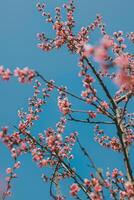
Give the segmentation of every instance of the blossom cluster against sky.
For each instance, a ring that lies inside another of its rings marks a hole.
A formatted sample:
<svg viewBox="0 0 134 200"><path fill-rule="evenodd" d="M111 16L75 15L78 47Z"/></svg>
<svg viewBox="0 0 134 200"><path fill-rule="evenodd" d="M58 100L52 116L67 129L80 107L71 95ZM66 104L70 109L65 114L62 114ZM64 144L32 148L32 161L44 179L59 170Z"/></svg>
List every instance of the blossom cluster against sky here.
<svg viewBox="0 0 134 200"><path fill-rule="evenodd" d="M61 50L48 53L44 53L37 48L37 41L36 34L43 31L51 35L50 27L44 23L43 20L35 8L36 2L35 0L12 0L14 1L6 0L1 0L0 3L0 65L13 69L18 66L21 67L28 66L39 71L41 73L48 79L55 79L58 84L66 85L73 92L79 94L82 87L81 81L77 76L79 68L77 66L77 62L78 60L76 56L69 55L66 49L62 48ZM93 21L97 13L102 14L107 26L107 31L111 33L122 29L125 33L133 31L134 24L133 17L134 0L125 1L127 0L104 0L100 1L96 0L76 0L76 31ZM30 95L32 95L32 85L21 85L15 80L11 80L10 82L4 83L0 80L0 126L9 125L11 132L13 129L13 125L16 125L18 121L17 114L17 110L21 108L27 109L27 100ZM23 157L22 158L22 166L18 171L19 178L14 182L12 200L33 199L50 199L48 190L49 188L41 179L41 174L43 170L38 170L37 166L33 162L30 156ZM84 125L79 126L77 123L73 125L70 123L67 127L67 133L77 129L81 136L81 140L90 151L92 156L94 157L99 167L112 167L113 163L117 163L117 167L121 166L120 157L110 151L109 153L93 143L92 129ZM54 94L47 105L46 110L41 115L41 119L35 127L33 131L38 133L49 127L54 127L60 116L60 114L56 106L57 102L57 95ZM0 143L0 174L4 175L4 169L11 165L11 159L7 149ZM55 7L61 5L67 1L59 0L47 0L48 8L50 12L53 12ZM85 172L82 170L84 166L79 162L83 160L82 155L78 155L76 151L75 154L76 159L73 163L74 167L76 165L83 174L81 175L86 176ZM100 38L93 34L92 41L94 44ZM105 164L101 164L105 158ZM75 106L80 106L77 102ZM65 192L68 190L65 187ZM112 128L110 131L114 131ZM71 199L69 196L67 199Z"/></svg>

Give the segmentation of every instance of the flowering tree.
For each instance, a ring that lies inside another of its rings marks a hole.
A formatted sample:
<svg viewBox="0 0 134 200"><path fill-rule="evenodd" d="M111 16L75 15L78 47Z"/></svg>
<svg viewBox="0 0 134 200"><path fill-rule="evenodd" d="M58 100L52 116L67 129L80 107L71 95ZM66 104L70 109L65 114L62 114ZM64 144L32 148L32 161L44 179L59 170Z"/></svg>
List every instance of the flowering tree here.
<svg viewBox="0 0 134 200"><path fill-rule="evenodd" d="M126 45L124 41L126 36L134 44L134 32L124 35L122 31L116 32L111 36L106 32L102 17L99 14L94 21L86 27L82 27L80 31L76 34L74 30L75 26L74 14L75 6L73 0L62 6L66 10L67 16L65 20L61 17L61 8L55 8L55 18L48 12L45 4L37 3L36 7L41 14L52 27L52 31L55 33L55 37L51 38L43 33L37 35L40 42L38 46L44 53L52 50L61 48L64 44L71 54L76 54L79 58L79 65L80 69L79 74L83 84L83 89L80 95L72 94L66 87L57 85L54 80L48 80L41 74L37 71L26 67L22 69L17 68L12 72L2 66L0 68L0 78L4 81L9 81L11 76L16 77L20 83L26 84L35 80L34 89L34 94L29 100L27 113L19 109L18 114L20 120L18 125L14 126L14 132L10 133L6 126L1 129L0 134L0 139L9 150L14 161L13 166L6 169L7 176L6 183L1 189L1 198L4 200L11 195L12 186L13 179L17 178L16 171L21 165L19 158L23 155L31 154L38 167L52 169L50 175L43 174L42 178L45 182L49 182L50 186L50 195L52 199L59 200L66 199L60 188L60 183L65 179L70 179L73 181L70 187L70 194L72 198L81 200L88 199L94 200L109 199L134 200L134 179L132 162L130 158L131 148L134 138L133 130L134 122L133 113L128 111L132 103L132 99L134 91L134 55L126 50ZM88 150L82 144L77 130L73 131L70 135L65 136L65 127L70 121L75 123L88 124L93 128L95 141L108 151L110 149L117 154L122 154L122 164L125 168L124 172L117 168L115 163L113 170L102 171L95 163ZM58 108L62 115L59 121L56 125L56 129L49 128L35 137L32 132L32 128L35 120L40 120L39 116L52 93L58 91ZM71 160L75 158L72 151L74 145L78 146L78 151L82 152L84 157L88 160L89 167L95 171L87 177L82 177L72 164ZM90 40L90 34L97 29L100 29L101 40L94 46ZM75 105L70 101L71 97L78 101L83 105L84 109L79 108L75 109ZM113 136L109 135L108 131L112 126L115 130ZM104 94L101 96L99 90Z"/></svg>

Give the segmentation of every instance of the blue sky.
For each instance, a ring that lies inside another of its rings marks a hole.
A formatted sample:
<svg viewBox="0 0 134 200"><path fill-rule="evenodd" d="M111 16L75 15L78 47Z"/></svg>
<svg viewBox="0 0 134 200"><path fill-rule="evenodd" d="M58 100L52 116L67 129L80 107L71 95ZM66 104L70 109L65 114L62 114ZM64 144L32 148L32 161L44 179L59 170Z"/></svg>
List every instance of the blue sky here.
<svg viewBox="0 0 134 200"><path fill-rule="evenodd" d="M35 6L37 1L33 0L0 0L0 65L13 69L18 66L21 67L28 66L39 71L41 73L48 79L54 79L60 85L67 85L68 89L73 92L79 94L82 88L81 80L77 76L79 69L77 66L78 57L70 55L65 48L48 53L44 53L37 48L37 42L36 34L39 32L44 32L51 35L51 27L43 22L43 19L37 11ZM133 11L134 5L134 0L104 0L100 1L96 0L76 0L76 11L75 15L76 19L76 32L83 26L86 26L95 19L96 13L102 14L107 27L107 31L111 33L122 29L125 33L133 31L134 23L133 19L134 17ZM21 168L18 172L19 178L13 183L13 196L9 199L14 200L26 200L33 199L31 200L42 199L49 200L50 198L48 192L49 188L41 179L42 171L37 168L36 164L32 161L30 155L22 157L23 164ZM20 85L17 81L12 79L11 81L7 83L0 81L0 126L8 125L11 127L18 123L17 110L21 108L27 109L27 98L32 95L33 90L31 85ZM103 150L100 146L95 144L93 140L92 128L84 124L80 125L72 123L68 123L66 131L66 134L74 130L79 132L81 140L86 146L97 163L98 167L104 167L104 169L113 166L113 162L118 166L122 167L120 160L120 155L110 152L112 151ZM45 110L41 115L41 119L39 123L35 124L34 132L38 132L42 131L48 127L54 127L60 116L57 107L57 96L55 93L50 100ZM5 147L1 143L0 148L0 174L8 166L10 166L11 160L10 156ZM86 163L80 154L78 155L76 148L75 151L76 160L72 163L82 172L82 176L86 176L90 173L83 170ZM59 6L68 1L58 0L47 0L48 10L53 13L55 6ZM100 38L93 34L92 39L94 43ZM77 108L80 104L71 99ZM64 190L67 191L68 184ZM111 132L115 130L112 127ZM67 199L71 199L68 195Z"/></svg>

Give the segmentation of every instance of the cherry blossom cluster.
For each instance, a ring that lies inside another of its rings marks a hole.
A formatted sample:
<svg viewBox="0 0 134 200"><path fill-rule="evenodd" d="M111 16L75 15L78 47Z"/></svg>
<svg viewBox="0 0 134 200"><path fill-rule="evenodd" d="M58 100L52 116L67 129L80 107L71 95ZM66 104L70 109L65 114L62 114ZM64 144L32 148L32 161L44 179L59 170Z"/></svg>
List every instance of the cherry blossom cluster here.
<svg viewBox="0 0 134 200"><path fill-rule="evenodd" d="M13 73L9 70L11 69L6 68L8 69L4 69L4 67L2 66L0 66L0 76L2 79L3 80L8 80L12 77L10 76L14 76L17 77L19 82L23 83L27 83L31 82L36 75L36 72L35 74L34 70L27 68L29 67L23 67L25 68L21 69L17 67L14 71Z"/></svg>
<svg viewBox="0 0 134 200"><path fill-rule="evenodd" d="M122 54L121 56L116 57L116 59L114 61L115 64L120 67L120 68L116 76L116 80L115 81L120 85L122 90L125 91L123 90L132 91L133 93L134 89L134 60L131 59L131 56L130 56L126 54Z"/></svg>
<svg viewBox="0 0 134 200"><path fill-rule="evenodd" d="M112 172L111 174L108 170L106 174L107 175L107 179L106 179L109 184L109 186L111 190L111 195L114 199L114 197L121 199L133 199L134 197L134 184L131 182L127 181L122 172L120 171L116 168L112 171Z"/></svg>
<svg viewBox="0 0 134 200"><path fill-rule="evenodd" d="M105 134L103 130L101 129L100 129L99 125L96 125L94 131L95 129L95 140L102 146L108 148L110 148L115 151L119 151L118 152L122 151L122 149L120 141L118 137L114 136L115 137L110 137L109 134ZM133 144L134 140L134 136L132 128L130 128L128 127L133 125L128 123L127 126L129 126L125 128L125 132L123 134L123 140L126 147L127 147Z"/></svg>
<svg viewBox="0 0 134 200"><path fill-rule="evenodd" d="M108 70L110 66L114 66L114 65L118 67L118 70L115 76L114 81L120 86L122 91L132 91L133 93L134 83L134 64L133 55L124 52L125 47L126 48L125 44L121 44L124 40L124 38L120 36L123 34L120 30L120 32L114 33L114 35L116 38L119 44L116 43L112 37L111 39L109 35L105 35L98 46L92 46L89 44L85 44L84 49L83 56L89 57L93 56L93 57L102 67L104 71ZM114 52L115 56L115 58L109 57L109 47Z"/></svg>
<svg viewBox="0 0 134 200"><path fill-rule="evenodd" d="M127 38L128 37L130 41L132 41L133 44L134 42L134 32L131 32L127 34Z"/></svg>
<svg viewBox="0 0 134 200"><path fill-rule="evenodd" d="M102 198L101 191L102 193L103 188L99 180L100 179L98 179L94 177L92 177L91 180L90 180L86 178L84 181L84 183L90 192L90 198L93 200L94 199L101 200Z"/></svg>
<svg viewBox="0 0 134 200"><path fill-rule="evenodd" d="M15 159L15 163L12 168L8 167L6 170L7 177L6 178L6 187L3 193L3 198L5 198L7 196L11 196L11 191L12 187L11 183L12 179L13 179L17 178L17 174L15 172L16 169L20 168L21 164L20 161L16 161Z"/></svg>
<svg viewBox="0 0 134 200"><path fill-rule="evenodd" d="M94 78L87 74L86 74L83 80L83 86L84 86L86 90L84 91L82 91L81 96L86 99L86 101L87 103L91 103L95 101L96 101L96 91L92 86L93 81L94 83Z"/></svg>
<svg viewBox="0 0 134 200"><path fill-rule="evenodd" d="M26 153L33 150L34 149L36 144L34 140L34 138L30 137L30 129L33 125L33 123L34 121L39 119L39 115L38 114L42 111L41 107L46 103L45 99L51 95L49 94L52 90L52 88L51 84L47 84L47 87L42 89L42 96L44 99L45 100L41 100L43 99L38 97L41 92L40 92L39 88L41 87L41 83L38 81L36 81L34 87L34 94L32 98L30 99L29 100L29 106L28 113L27 113L21 110L17 112L20 118L20 121L18 127L16 125L15 128L18 129L11 134L8 134L8 128L6 127L2 128L2 129L0 132L0 138L10 151L13 158L15 162L13 168L7 168L6 172L11 175L7 179L7 186L6 193L3 193L4 196L6 196L10 194L11 193L10 188L11 190L11 180L16 177L13 171L18 168L20 167L20 162L17 162L18 157L24 153ZM43 159L42 164L44 167L44 161Z"/></svg>
<svg viewBox="0 0 134 200"><path fill-rule="evenodd" d="M74 51L84 56L89 57L91 56L105 68L109 66L108 62L110 62L110 66L116 65L122 68L124 68L124 63L122 66L122 63L127 62L125 65L125 69L121 70L117 73L115 82L120 85L122 90L132 90L133 92L133 84L134 86L133 79L133 62L132 57L123 52L126 47L125 44L121 44L124 42L124 38L122 37L123 33L122 31L116 32L113 34L118 43L115 42L113 37L111 37L107 34L104 34L104 35L98 46L93 46L87 43L88 41L88 37L87 37L90 31L99 26L101 27L102 21L101 23L102 18L99 16L97 16L97 20L92 24L86 28L82 28L80 32L79 31L78 36L74 36L74 34L72 34L72 28L74 25L73 15L74 9L73 2L69 5L64 6L67 10L67 19L69 20L65 21L66 22L61 21L60 8L56 8L56 12L57 16L56 17L57 21L54 22L50 16L50 18L49 22L53 22L53 28L56 32L56 38L52 40L51 38L49 43L47 38L46 40L46 36L42 33L43 34L38 34L39 38L43 43L39 44L40 48L46 51L50 50L53 48L58 48L62 46L62 45L66 43L70 51ZM113 58L109 57L109 51L110 47L114 53L116 57L117 58ZM128 67L129 69L131 68L132 73L128 75ZM40 6L38 5L37 7L41 7L41 4ZM43 5L43 9L45 8ZM42 9L40 10L38 11L42 11ZM47 14L44 16L48 16Z"/></svg>
<svg viewBox="0 0 134 200"><path fill-rule="evenodd" d="M63 22L61 15L61 10L59 7L55 9L56 11L56 16L54 21L49 13L45 12L46 6L42 5L39 2L37 5L38 10L41 12L44 17L47 17L47 21L52 23L53 28L56 32L56 37L53 39L47 38L44 33L38 34L38 37L41 42L43 42L38 45L42 50L47 51L51 50L54 48L60 48L64 44L66 44L69 50L73 52L77 52L79 54L83 57L93 57L95 61L99 63L102 68L107 71L110 66L118 65L119 70L116 74L115 82L120 86L122 91L126 91L131 90L133 93L134 81L133 68L134 65L133 56L123 51L127 48L124 42L123 32L121 31L113 33L113 37L109 36L104 30L104 26L102 22L102 17L97 15L97 19L90 25L85 28L84 26L79 32L78 35L74 35L72 28L73 28L75 23L73 15L75 8L73 1L71 1L69 5L64 5L64 7L67 11L67 21ZM88 43L88 37L91 33L97 27L101 28L101 33L103 33L103 37L98 45L92 45ZM115 57L108 56L110 50L114 53ZM130 33L128 38L132 37L133 33ZM80 72L84 73L85 69Z"/></svg>
<svg viewBox="0 0 134 200"><path fill-rule="evenodd" d="M23 83L27 83L32 81L32 80L36 75L36 73L32 70L27 67L26 67L22 69L21 69L17 67L14 71L14 76L18 77L19 82Z"/></svg>
<svg viewBox="0 0 134 200"><path fill-rule="evenodd" d="M110 148L115 151L119 151L120 153L121 149L121 145L119 139L116 137L110 138L110 136L103 133L105 132L101 129L100 128L98 125L96 125L95 130L95 140L102 146L108 148Z"/></svg>
<svg viewBox="0 0 134 200"><path fill-rule="evenodd" d="M71 109L70 111L71 107L71 105L67 98L68 97L63 98L59 97L58 100L58 106L61 113L62 111L63 115L69 114L67 113L70 113Z"/></svg>
<svg viewBox="0 0 134 200"><path fill-rule="evenodd" d="M33 97L29 99L29 106L28 113L24 112L22 111L24 110L20 110L19 109L18 114L20 118L21 119L19 123L18 130L23 134L27 133L27 129L31 128L33 125L33 121L37 120L39 119L39 115L38 114L42 111L41 107L46 103L45 100L46 95L45 97L43 94L42 95L40 98L39 96L41 92L40 91L41 83L38 81L36 81L34 87L34 93ZM44 92L44 88L43 91L42 93ZM43 99L42 97L43 95Z"/></svg>
<svg viewBox="0 0 134 200"><path fill-rule="evenodd" d="M0 76L2 79L3 80L9 80L12 74L11 73L10 69L4 69L4 67L2 66L0 66Z"/></svg>
<svg viewBox="0 0 134 200"><path fill-rule="evenodd" d="M87 199L96 200L101 200L105 199L105 192L109 194L111 199L130 200L134 199L134 179L131 164L129 158L129 149L134 141L133 126L134 128L134 113L127 113L127 106L134 93L134 56L126 51L125 37L123 31L114 32L112 36L107 33L101 16L97 15L96 20L86 27L82 27L78 33L74 34L75 21L74 16L75 5L73 0L68 3L62 6L66 11L66 20L62 18L60 6L55 8L55 16L53 17L50 13L46 11L46 4L38 2L36 6L38 11L41 13L46 22L50 23L55 34L54 38L47 37L45 33L38 33L37 36L40 42L37 46L44 51L50 51L55 48L57 49L65 45L70 52L79 55L79 64L80 70L79 75L82 80L84 89L81 92L80 96L68 92L67 88L57 86L53 80L47 81L44 76L33 70L27 67L21 69L17 67L13 73L9 70L0 65L0 78L3 80L8 80L13 76L17 77L20 83L30 83L35 77L42 80L43 84L37 80L35 81L33 97L29 98L28 111L24 113L23 109L18 111L18 115L20 119L18 126L14 126L15 131L9 135L7 126L0 131L0 138L9 150L14 161L14 165L6 169L7 176L6 181L6 187L3 193L3 200L11 194L11 180L17 177L15 171L21 165L18 159L21 155L30 153L39 168L50 167L53 171L51 175L43 175L43 180L49 181L51 185L50 190L50 196L56 200L65 200L64 196L59 191L60 181L66 178L73 179L73 183L70 187L70 194L74 199L79 199L82 191ZM124 174L116 167L111 173L108 169L105 176L96 166L90 156L80 143L78 138L78 134L75 130L68 135L65 129L68 120L84 123L95 124L95 140L102 146L113 150L123 155L123 159L126 172ZM33 136L32 132L32 128L40 118L40 114L43 110L43 108L54 89L58 89L58 102L57 104L62 116L56 125L56 130L51 127L44 131ZM91 174L89 178L83 179L71 165L70 162L74 158L73 147L77 141L80 148L88 159L92 167L95 171L97 175ZM68 97L69 95L82 102L86 105L86 109L73 109ZM93 45L90 40L90 35L96 28L100 28L101 39L98 43ZM110 80L112 86L116 83L120 89L115 92L114 97L105 80ZM115 126L117 134L116 133L110 137L110 125ZM126 37L134 43L134 33L130 32ZM107 130L100 128L100 125L106 124L108 128ZM55 185L56 195L53 192L52 185ZM74 118L78 114L81 118ZM102 96L99 90L104 93ZM97 67L92 64L97 64ZM86 115L85 119L82 118Z"/></svg>
<svg viewBox="0 0 134 200"><path fill-rule="evenodd" d="M54 39L48 38L46 37L44 33L41 33L37 35L39 39L42 43L41 43L37 46L42 49L44 51L48 51L54 48L59 48L63 45L66 44L70 51L75 52L80 52L81 48L82 47L84 43L88 41L88 37L87 36L90 31L92 31L101 24L102 17L101 16L97 16L97 19L90 25L86 27L82 27L82 28L76 37L75 35L74 37L72 30L72 29L74 26L75 25L74 16L73 16L75 8L73 0L72 2L71 0L69 4L65 4L62 6L66 9L67 13L67 20L65 21L62 20L61 14L61 10L58 6L55 10L56 13L55 20L51 17L50 13L46 12L46 7L44 4L38 3L37 2L37 6L36 6L39 12L41 12L43 17L45 17L47 22L52 23L53 29L54 29L56 33L56 37Z"/></svg>
<svg viewBox="0 0 134 200"><path fill-rule="evenodd" d="M60 156L60 158L66 158L70 159L73 158L73 155L70 155L71 149L72 151L72 146L73 146L76 140L75 136L76 136L77 132L76 134L75 132L71 134L65 138L65 142L63 142L63 139L61 134L57 134L54 130L50 129L49 129L45 132L46 138L46 143L48 147L52 153L55 152L57 152L58 156Z"/></svg>
<svg viewBox="0 0 134 200"><path fill-rule="evenodd" d="M85 178L84 180L84 184L82 184L86 187L86 191L89 196L89 199L94 200L94 199L98 200L102 200L104 197L104 191L106 188L107 192L107 196L109 193L109 198L115 199L123 199L121 200L129 199L133 199L134 195L134 184L128 181L126 181L126 178L125 178L123 173L116 168L111 172L110 172L108 168L107 172L105 177L102 173L98 173L98 177L93 174L89 175L92 177L88 178ZM78 193L80 190L81 189L77 183L73 183L70 187L70 193L73 197L77 197Z"/></svg>
<svg viewBox="0 0 134 200"><path fill-rule="evenodd" d="M90 57L88 56L93 56L93 57L95 60L96 61L103 64L104 63L108 60L108 52L109 48L110 48L114 45L114 41L113 38L112 38L108 35L104 35L98 46L91 46L90 44L86 44L84 45L83 56Z"/></svg>
<svg viewBox="0 0 134 200"><path fill-rule="evenodd" d="M80 189L78 185L79 184L73 183L70 187L70 193L72 196L76 196Z"/></svg>
<svg viewBox="0 0 134 200"><path fill-rule="evenodd" d="M63 133L65 129L66 119L62 117L58 123L56 124L57 132L59 133Z"/></svg>
<svg viewBox="0 0 134 200"><path fill-rule="evenodd" d="M17 176L16 172L15 174L16 169L20 168L21 164L20 161L17 161L19 154L20 153L16 151L14 147L13 149L13 145L16 145L19 139L17 139L20 138L19 135L18 135L14 133L12 135L8 135L8 129L9 128L5 127L0 131L0 138L3 142L9 149L11 152L14 162L13 166L6 169L6 173L7 175L5 179L6 182L2 188L0 188L2 194L2 198L4 199L8 196L11 196L12 182L12 180L16 178ZM19 137L17 138L15 137Z"/></svg>
<svg viewBox="0 0 134 200"><path fill-rule="evenodd" d="M69 159L69 160L73 158L73 155L71 154L72 148L74 144L76 141L76 137L77 133L75 132L70 134L70 136L66 136L65 140L63 141L62 133L64 132L66 120L65 118L61 118L61 120L57 123L56 128L57 126L57 132L56 132L51 128L47 128L49 129L43 133L45 134L39 133L37 139L31 135L31 133L30 129L32 128L33 124L34 121L39 119L39 114L42 110L41 107L47 102L38 97L40 95L41 83L38 81L36 81L34 87L34 93L33 97L29 100L29 104L28 113L23 111L24 110L19 110L18 114L20 118L19 126L14 128L18 129L11 134L8 134L8 130L5 126L0 133L0 137L5 145L8 147L14 160L17 160L20 155L28 153L31 153L32 155L33 160L37 163L39 167L52 166L50 167L57 165L58 162L59 164L59 158L62 159ZM47 87L42 89L42 97L45 99L51 95L49 94L53 89L52 82L54 81L50 81L47 85ZM7 173L12 175L8 180L7 186L8 188L8 192L4 193L2 193L6 196L10 195L9 189L11 189L10 183L12 178L16 178L11 174L13 174L13 169L11 168L7 168ZM62 175L59 176L59 180L70 176L70 175L67 170L67 172L62 171ZM19 166L19 162L15 163L14 168L18 168ZM60 199L60 197L57 198Z"/></svg>

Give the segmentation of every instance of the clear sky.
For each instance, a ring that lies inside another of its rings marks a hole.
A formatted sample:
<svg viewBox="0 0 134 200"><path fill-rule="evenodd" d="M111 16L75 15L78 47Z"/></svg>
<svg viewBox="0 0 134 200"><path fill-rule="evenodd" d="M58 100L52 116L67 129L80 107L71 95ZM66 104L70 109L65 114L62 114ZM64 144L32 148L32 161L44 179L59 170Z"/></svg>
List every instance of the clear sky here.
<svg viewBox="0 0 134 200"><path fill-rule="evenodd" d="M51 30L49 26L44 23L43 19L37 11L35 6L37 1L33 0L0 0L0 65L13 69L18 66L21 67L28 66L39 71L41 73L48 79L54 79L60 85L67 85L68 89L73 92L79 94L82 88L82 84L80 79L77 76L79 69L76 64L78 60L76 56L69 55L68 51L64 48L50 53L45 53L37 48L37 42L36 34L43 31L48 34L51 34ZM133 31L134 23L134 11L133 13L134 4L134 0L76 0L76 11L75 15L77 23L76 24L76 32L83 26L86 26L95 19L96 13L102 14L107 27L108 34L122 29L125 33ZM13 182L13 196L9 199L14 200L44 200L49 200L49 187L42 182L41 175L43 170L39 170L29 155L21 158L22 162L22 166L18 171L19 178ZM13 130L12 126L17 124L18 120L17 113L17 109L22 108L27 109L27 100L33 93L32 85L21 85L15 80L11 80L10 82L4 83L0 80L0 126L8 125L12 131ZM87 125L82 124L81 126L73 123L69 123L66 130L66 134L76 129L79 133L81 140L89 150L97 163L98 167L104 167L105 170L108 167L113 167L113 161L116 166L122 168L119 155L110 151L104 150L98 145L95 144L93 140L93 133L92 128ZM49 127L54 127L60 116L60 114L56 106L57 102L57 96L55 93L50 100L45 110L41 115L41 120L35 125L34 132L40 132ZM4 146L0 143L0 174L4 173L3 169L10 165L11 159L9 154ZM82 154L78 154L76 149L74 152L76 160L72 164L77 167L83 176L87 176L91 170L85 172L83 167L87 163L83 161ZM47 0L48 10L53 13L55 6L60 6L67 1L62 0ZM93 38L93 42L96 42L97 37L96 34ZM65 184L65 193L67 190L69 185ZM75 105L80 106L77 102ZM67 199L71 199L68 195ZM114 131L112 128L110 131Z"/></svg>

